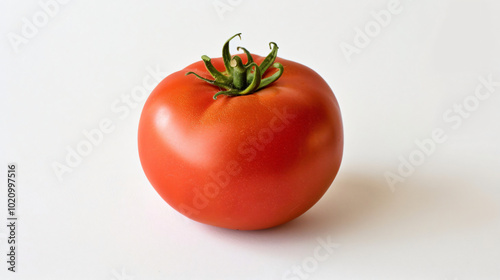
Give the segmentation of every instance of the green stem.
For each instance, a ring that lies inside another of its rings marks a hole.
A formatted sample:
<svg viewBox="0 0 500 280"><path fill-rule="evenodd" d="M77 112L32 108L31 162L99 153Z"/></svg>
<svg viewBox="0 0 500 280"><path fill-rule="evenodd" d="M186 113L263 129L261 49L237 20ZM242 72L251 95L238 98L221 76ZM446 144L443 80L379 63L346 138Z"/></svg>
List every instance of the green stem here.
<svg viewBox="0 0 500 280"><path fill-rule="evenodd" d="M271 52L265 59L261 64L261 69L263 73L273 64L277 56L278 47L276 43L272 42L269 43L270 47L272 50Z"/></svg>
<svg viewBox="0 0 500 280"><path fill-rule="evenodd" d="M269 45L272 50L259 66L255 63L251 54L248 50L242 47L236 49L243 50L247 57L247 63L244 64L239 56L232 57L229 50L229 42L237 36L241 39L240 32L227 40L223 46L222 55L223 61L225 68L225 72L220 72L213 66L209 57L204 55L202 59L208 71L215 80L204 78L193 72L186 73L186 75L192 74L202 80L211 84L226 89L216 93L213 97L215 100L219 95L236 96L251 94L263 88L268 86L275 81L280 78L284 70L283 66L279 63L274 62L277 57L278 45L272 41ZM266 71L272 66L278 70L269 77L262 79Z"/></svg>
<svg viewBox="0 0 500 280"><path fill-rule="evenodd" d="M232 67L233 79L233 84L235 88L235 89L242 90L246 88L247 86L247 70L243 65L241 58L237 56L236 56L231 60L230 65Z"/></svg>
<svg viewBox="0 0 500 280"><path fill-rule="evenodd" d="M223 60L226 70L227 74L231 75L232 73L232 68L230 67L231 55L229 49L229 43L233 38L237 36L241 39L241 33L237 33L239 34L236 34L227 40L223 46L222 54L223 58Z"/></svg>

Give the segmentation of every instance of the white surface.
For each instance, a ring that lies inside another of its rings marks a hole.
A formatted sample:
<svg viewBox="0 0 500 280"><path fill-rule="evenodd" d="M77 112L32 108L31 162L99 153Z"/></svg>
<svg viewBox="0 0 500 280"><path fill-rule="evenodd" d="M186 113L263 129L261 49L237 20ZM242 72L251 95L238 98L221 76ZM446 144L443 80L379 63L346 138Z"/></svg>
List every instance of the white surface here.
<svg viewBox="0 0 500 280"><path fill-rule="evenodd" d="M0 187L0 279L354 279L426 279L433 280L500 279L500 137L499 126L500 86L496 85L490 97L482 99L461 125L443 118L443 114L473 95L481 77L491 76L494 81L500 81L500 22L498 1L400 1L398 13L361 49L347 59L340 47L341 43L354 45L356 28L364 29L374 19L370 12L386 9L391 1L159 1L70 1L66 4L58 4L59 10L15 51L8 34L22 35L23 18L30 20L43 10L38 1L2 1L0 5L1 113L0 172L4 183L8 162L18 163L18 273L7 272L6 259L6 184ZM158 68L166 75L200 59L201 54L218 57L225 39L242 31L242 40L231 45L234 53L238 43L259 54L267 54L270 40L279 43L279 56L311 66L327 80L336 94L342 110L345 128L345 156L339 175L323 199L303 216L283 226L266 231L242 232L214 228L190 221L174 211L155 193L142 172L136 150L136 129L144 98L126 108L120 99L140 87L151 69ZM396 172L402 155L405 159L417 149L415 141L430 137L434 129L441 129L446 137L414 172L391 190L384 176L385 172ZM64 163L68 147L74 148L85 139L82 131L96 129L104 119L109 119L115 128L71 171L58 179L52 168L54 162ZM213 4L234 5L219 16ZM334 242L339 247L326 251L318 240Z"/></svg>

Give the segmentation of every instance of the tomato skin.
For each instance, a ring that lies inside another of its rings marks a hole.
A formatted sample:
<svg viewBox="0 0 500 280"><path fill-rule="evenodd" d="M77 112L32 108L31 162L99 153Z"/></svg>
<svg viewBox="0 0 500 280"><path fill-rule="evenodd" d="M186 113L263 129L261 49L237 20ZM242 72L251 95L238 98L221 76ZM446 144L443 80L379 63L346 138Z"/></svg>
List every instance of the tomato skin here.
<svg viewBox="0 0 500 280"><path fill-rule="evenodd" d="M340 110L336 98L327 83L315 72L309 68L293 61L277 58L284 68L282 77L272 84L252 94L233 97L219 96L216 101L212 98L219 88L185 74L190 70L207 78L211 77L201 60L165 78L152 92L144 106L140 120L138 134L138 145L141 164L148 179L157 192L170 206L195 221L220 227L243 230L252 230L268 228L287 222L303 214L319 200L332 183L340 166L343 150L343 131ZM216 58L211 60L216 69L224 69L222 58ZM264 58L253 54L254 61L260 64Z"/></svg>

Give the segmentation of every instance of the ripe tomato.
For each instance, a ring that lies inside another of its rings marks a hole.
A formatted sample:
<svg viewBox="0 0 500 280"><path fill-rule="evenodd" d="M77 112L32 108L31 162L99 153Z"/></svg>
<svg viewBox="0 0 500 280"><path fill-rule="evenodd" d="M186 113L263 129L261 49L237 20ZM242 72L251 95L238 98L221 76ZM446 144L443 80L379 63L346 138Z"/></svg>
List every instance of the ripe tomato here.
<svg viewBox="0 0 500 280"><path fill-rule="evenodd" d="M144 106L140 120L138 134L138 146L141 163L147 177L160 196L172 207L186 216L198 222L231 229L250 230L269 228L289 221L304 213L318 201L330 186L339 169L343 151L343 130L339 106L330 86L315 72L302 64L276 57L277 45L271 42L273 49L267 58L251 54L244 48L245 54L230 57L228 43L234 36L224 44L223 57L210 60L208 57L166 77L152 92ZM266 66L274 66L278 70L267 70ZM209 80L211 73L216 80Z"/></svg>

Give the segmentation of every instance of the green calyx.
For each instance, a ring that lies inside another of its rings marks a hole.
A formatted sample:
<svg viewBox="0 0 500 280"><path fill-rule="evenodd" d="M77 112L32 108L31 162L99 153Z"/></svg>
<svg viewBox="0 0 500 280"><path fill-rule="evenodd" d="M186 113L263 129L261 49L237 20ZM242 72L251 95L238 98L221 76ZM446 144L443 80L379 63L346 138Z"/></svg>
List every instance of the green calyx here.
<svg viewBox="0 0 500 280"><path fill-rule="evenodd" d="M211 60L208 56L203 55L202 59L207 69L214 79L212 80L203 77L193 72L186 73L186 75L192 74L204 81L224 89L216 93L213 97L215 100L219 95L236 96L251 94L267 86L280 78L283 72L283 68L282 64L274 62L277 56L278 47L276 43L272 42L269 45L272 50L260 65L254 62L253 58L248 50L242 47L236 48L243 51L247 57L247 61L245 65L239 56L231 56L229 49L229 42L237 36L241 39L240 32L227 40L223 46L222 55L225 68L225 72L220 72L212 65ZM278 69L274 74L268 77L262 78L266 72L271 66Z"/></svg>

